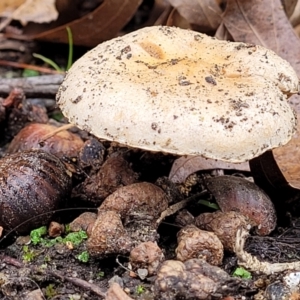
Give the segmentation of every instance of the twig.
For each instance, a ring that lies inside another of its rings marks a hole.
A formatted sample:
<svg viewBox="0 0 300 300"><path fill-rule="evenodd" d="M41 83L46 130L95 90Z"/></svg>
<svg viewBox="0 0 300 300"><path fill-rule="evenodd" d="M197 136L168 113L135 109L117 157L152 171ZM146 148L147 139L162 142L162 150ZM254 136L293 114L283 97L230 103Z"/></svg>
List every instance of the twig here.
<svg viewBox="0 0 300 300"><path fill-rule="evenodd" d="M107 297L106 296L106 292L105 292L100 288L96 285L92 283L90 283L82 279L73 277L69 277L65 276L61 273L56 271L57 272L51 271L46 271L46 272L54 277L61 279L59 280L64 280L69 282L77 286L93 292L97 295L103 298Z"/></svg>
<svg viewBox="0 0 300 300"><path fill-rule="evenodd" d="M161 213L160 217L156 222L157 225L159 225L163 220L165 218L168 216L172 215L186 206L189 202L197 200L200 196L202 196L208 192L205 190L197 194L187 198L175 204L170 206L165 210Z"/></svg>
<svg viewBox="0 0 300 300"><path fill-rule="evenodd" d="M24 264L20 261L12 257L8 256L1 255L0 258L1 263L5 263L9 265L16 266L14 267L20 268L24 266Z"/></svg>
<svg viewBox="0 0 300 300"><path fill-rule="evenodd" d="M56 129L45 135L39 140L39 144L41 144L56 134L60 132L71 128L75 126L72 124L67 124L62 126Z"/></svg>
<svg viewBox="0 0 300 300"><path fill-rule="evenodd" d="M50 98L54 97L57 92L59 85L62 83L64 76L63 74L58 74L54 75L46 75L24 78L18 78L8 79L0 78L0 94L3 96L7 96L13 88L17 87L23 89L23 90L27 97L50 97Z"/></svg>
<svg viewBox="0 0 300 300"><path fill-rule="evenodd" d="M53 74L64 74L64 72L55 70L53 69L42 67L41 67L34 65L22 63L15 62L3 60L0 60L0 65L5 66L9 66L24 69L28 69L37 71L42 73Z"/></svg>

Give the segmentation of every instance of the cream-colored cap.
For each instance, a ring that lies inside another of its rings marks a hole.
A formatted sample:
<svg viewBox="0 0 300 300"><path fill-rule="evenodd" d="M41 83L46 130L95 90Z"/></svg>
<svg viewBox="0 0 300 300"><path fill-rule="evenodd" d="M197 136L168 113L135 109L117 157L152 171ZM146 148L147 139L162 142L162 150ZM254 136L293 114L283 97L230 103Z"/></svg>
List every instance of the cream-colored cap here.
<svg viewBox="0 0 300 300"><path fill-rule="evenodd" d="M201 155L210 158L233 162L241 162L249 160L272 148L280 146L288 142L295 131L296 119L293 111L286 100L288 96L299 91L298 77L290 64L272 51L260 46L234 42L221 41L198 32L172 27L155 26L143 28L120 37L102 43L77 60L67 74L57 94L57 103L70 122L100 138L151 151L161 151L181 155Z"/></svg>

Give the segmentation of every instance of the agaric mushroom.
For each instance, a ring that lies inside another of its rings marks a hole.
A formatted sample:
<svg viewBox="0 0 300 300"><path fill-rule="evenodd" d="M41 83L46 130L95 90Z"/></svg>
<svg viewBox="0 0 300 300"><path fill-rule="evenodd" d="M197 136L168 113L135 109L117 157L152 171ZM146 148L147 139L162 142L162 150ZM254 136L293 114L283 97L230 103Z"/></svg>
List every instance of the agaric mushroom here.
<svg viewBox="0 0 300 300"><path fill-rule="evenodd" d="M272 51L260 46L234 42L221 41L197 32L173 27L154 26L144 28L120 37L102 43L87 53L72 66L59 89L57 96L58 105L70 122L100 138L151 151L161 151L181 155L201 155L210 158L233 162L240 162L249 160L270 149L287 143L295 131L296 119L293 111L286 100L288 96L299 91L298 77L289 63L278 56Z"/></svg>

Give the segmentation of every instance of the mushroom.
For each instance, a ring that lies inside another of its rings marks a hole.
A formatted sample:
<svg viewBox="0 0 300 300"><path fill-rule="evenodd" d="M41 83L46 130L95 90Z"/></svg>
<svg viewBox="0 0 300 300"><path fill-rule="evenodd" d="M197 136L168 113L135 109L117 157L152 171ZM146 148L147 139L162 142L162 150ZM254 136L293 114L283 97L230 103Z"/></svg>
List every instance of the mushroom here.
<svg viewBox="0 0 300 300"><path fill-rule="evenodd" d="M295 132L296 122L295 114L286 100L291 94L299 91L298 77L290 64L272 51L257 45L233 42L222 41L194 31L164 26L154 26L144 28L102 43L81 57L69 70L57 94L57 102L63 113L72 123L80 128L88 131L99 138L142 149L172 153L178 155L201 155L210 158L233 162L241 162L249 160L270 149L286 144Z"/></svg>

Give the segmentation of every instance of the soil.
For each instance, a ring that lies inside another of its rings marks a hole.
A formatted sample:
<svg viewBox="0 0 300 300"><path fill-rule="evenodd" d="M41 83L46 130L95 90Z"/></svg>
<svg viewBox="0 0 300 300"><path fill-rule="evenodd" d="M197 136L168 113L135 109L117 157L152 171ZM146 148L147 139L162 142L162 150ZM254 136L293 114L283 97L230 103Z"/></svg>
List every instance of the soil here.
<svg viewBox="0 0 300 300"><path fill-rule="evenodd" d="M111 283L118 282L132 299L155 299L153 290L156 276L140 278L138 273L130 271L129 254L112 255L102 258L95 258L90 256L87 262L82 261L77 257L87 250L85 238L79 245L70 245L64 242L55 242L50 246L43 243L35 245L30 240L30 236L18 234L13 230L2 238L0 256L1 261L0 268L0 299L27 299L32 291L41 289L44 299L103 299ZM263 261L276 262L286 262L298 260L300 256L299 244L300 226L300 221L296 219L290 219L289 227L278 227L269 237L261 237L254 234L248 238L246 250ZM153 182L157 179L167 175L175 157L158 154L151 154L140 151L134 151L127 149L127 157L134 169L144 181ZM231 294L236 299L260 299L255 297L273 282L282 282L283 273L267 276L253 273L251 279L245 279L234 284L231 288ZM166 218L158 228L159 237L158 244L167 259L175 259L175 249L177 245L176 235L182 226L177 223L176 214ZM84 201L76 195L72 199L73 204L69 204L69 209L58 212L52 219L63 224L68 224L84 211L95 212L97 205L88 201ZM237 266L237 259L233 253L225 253L221 268L232 275ZM200 212L213 210L193 202L185 208L196 215ZM199 186L196 185L190 194L198 193ZM45 234L44 241L54 241L54 239ZM75 186L82 181L79 175ZM114 151L119 150L124 148L113 147ZM87 205L84 209L80 208L83 204ZM60 236L65 237L66 232ZM206 200L211 200L209 195ZM220 296L212 299L220 299ZM157 168L159 164L161 168Z"/></svg>

